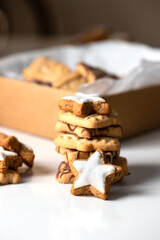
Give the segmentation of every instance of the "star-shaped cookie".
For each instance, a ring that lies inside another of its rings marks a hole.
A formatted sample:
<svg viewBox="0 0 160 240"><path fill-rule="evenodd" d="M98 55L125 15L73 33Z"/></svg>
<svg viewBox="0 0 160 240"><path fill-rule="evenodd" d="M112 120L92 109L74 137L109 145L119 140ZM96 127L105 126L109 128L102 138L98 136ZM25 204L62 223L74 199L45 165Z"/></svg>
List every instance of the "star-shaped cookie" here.
<svg viewBox="0 0 160 240"><path fill-rule="evenodd" d="M110 107L108 103L98 94L85 94L77 92L75 96L69 96L63 97L59 100L59 104L58 104L60 109L66 111L72 112L74 114L78 116L86 116L92 114L92 113L96 113L104 115L110 114Z"/></svg>
<svg viewBox="0 0 160 240"><path fill-rule="evenodd" d="M114 165L110 164L105 164L105 161L103 151L99 149L93 154L92 154L88 161L81 160L77 160L72 162L70 162L70 167L72 172L75 176L76 178L73 184L71 189L71 193L75 195L88 195L93 194L93 195L102 199L105 200L107 199L110 191L111 184L116 181L116 178L121 178L122 174L122 168L119 166Z"/></svg>

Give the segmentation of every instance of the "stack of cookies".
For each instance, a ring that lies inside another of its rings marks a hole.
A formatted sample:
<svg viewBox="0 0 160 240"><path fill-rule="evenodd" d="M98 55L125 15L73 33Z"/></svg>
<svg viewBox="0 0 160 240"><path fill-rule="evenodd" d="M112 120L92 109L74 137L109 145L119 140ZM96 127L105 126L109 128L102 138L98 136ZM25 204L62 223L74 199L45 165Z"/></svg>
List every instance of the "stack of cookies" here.
<svg viewBox="0 0 160 240"><path fill-rule="evenodd" d="M19 142L17 138L13 136L7 136L6 134L0 133L0 185L9 184L16 184L20 182L20 176L18 172L18 168L21 167L23 162L29 167L31 168L33 166L34 160L34 154L32 149L24 144L20 142Z"/></svg>
<svg viewBox="0 0 160 240"><path fill-rule="evenodd" d="M97 94L88 94L78 93L74 96L70 96L64 97L59 100L59 120L56 124L56 131L60 132L60 133L55 140L56 147L56 151L64 155L64 161L60 164L57 175L57 181L61 183L73 183L71 190L74 195L85 195L92 194L103 199L107 199L110 189L111 183L119 181L123 176L128 174L127 162L125 158L119 157L120 149L120 143L118 139L122 136L122 132L117 113L111 109L110 105L101 97Z"/></svg>

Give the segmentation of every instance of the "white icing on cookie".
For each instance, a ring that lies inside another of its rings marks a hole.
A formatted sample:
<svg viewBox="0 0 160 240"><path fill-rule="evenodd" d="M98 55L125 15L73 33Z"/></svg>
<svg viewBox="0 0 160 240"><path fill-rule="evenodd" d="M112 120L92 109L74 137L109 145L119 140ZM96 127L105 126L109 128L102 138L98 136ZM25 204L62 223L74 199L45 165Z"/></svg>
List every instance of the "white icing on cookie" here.
<svg viewBox="0 0 160 240"><path fill-rule="evenodd" d="M6 157L9 156L16 156L17 154L17 153L5 150L1 145L0 147L0 161L5 160Z"/></svg>
<svg viewBox="0 0 160 240"><path fill-rule="evenodd" d="M70 96L62 97L62 99L72 100L77 102L81 104L85 102L94 102L98 101L105 102L105 101L104 99L99 96L101 95L94 93L96 94L85 94L78 92L77 92L75 96Z"/></svg>
<svg viewBox="0 0 160 240"><path fill-rule="evenodd" d="M79 176L77 180L75 181L74 188L78 188L83 187L89 185L91 185L96 188L96 189L102 193L106 192L105 191L105 181L106 177L113 173L115 171L115 167L111 165L103 164L102 165L102 160L103 160L100 152L97 151L93 154L92 154L88 161L77 160L73 162L73 165L79 173Z"/></svg>

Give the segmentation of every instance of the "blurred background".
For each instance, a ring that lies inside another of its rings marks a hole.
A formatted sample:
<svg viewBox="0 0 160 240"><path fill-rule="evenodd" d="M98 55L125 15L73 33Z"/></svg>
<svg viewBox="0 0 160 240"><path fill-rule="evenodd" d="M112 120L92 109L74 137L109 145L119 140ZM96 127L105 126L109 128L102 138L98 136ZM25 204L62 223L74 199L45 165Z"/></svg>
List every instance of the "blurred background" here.
<svg viewBox="0 0 160 240"><path fill-rule="evenodd" d="M153 46L160 47L160 0L137 0L133 1L129 0L83 0L79 1L71 0L0 0L0 57L14 52L31 49L50 46L61 42L72 43L76 44L85 42L110 38L120 38L133 41L142 42Z"/></svg>

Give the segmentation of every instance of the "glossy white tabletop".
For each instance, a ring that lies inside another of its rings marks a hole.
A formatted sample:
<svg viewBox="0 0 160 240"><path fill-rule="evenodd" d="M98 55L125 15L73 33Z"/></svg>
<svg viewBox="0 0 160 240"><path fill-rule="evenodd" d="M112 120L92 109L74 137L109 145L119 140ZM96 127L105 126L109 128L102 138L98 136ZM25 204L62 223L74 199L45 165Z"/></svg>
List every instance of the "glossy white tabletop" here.
<svg viewBox="0 0 160 240"><path fill-rule="evenodd" d="M21 184L17 185L0 186L0 240L28 240L32 239L45 240L59 240L63 239L68 240L90 239L94 240L103 239L118 240L116 239L131 240L143 239L148 240L160 240L160 129L122 142L121 151L121 155L127 157L131 175L125 178L119 183L112 185L110 196L109 200L105 201L94 197L76 197L70 194L70 189L71 185L65 185L57 183L55 179L57 168L63 157L55 152L53 141L28 134L11 129L0 127L0 130L8 134L17 136L20 140L33 148L36 155L35 164L33 170L28 170L24 166L22 170Z"/></svg>

